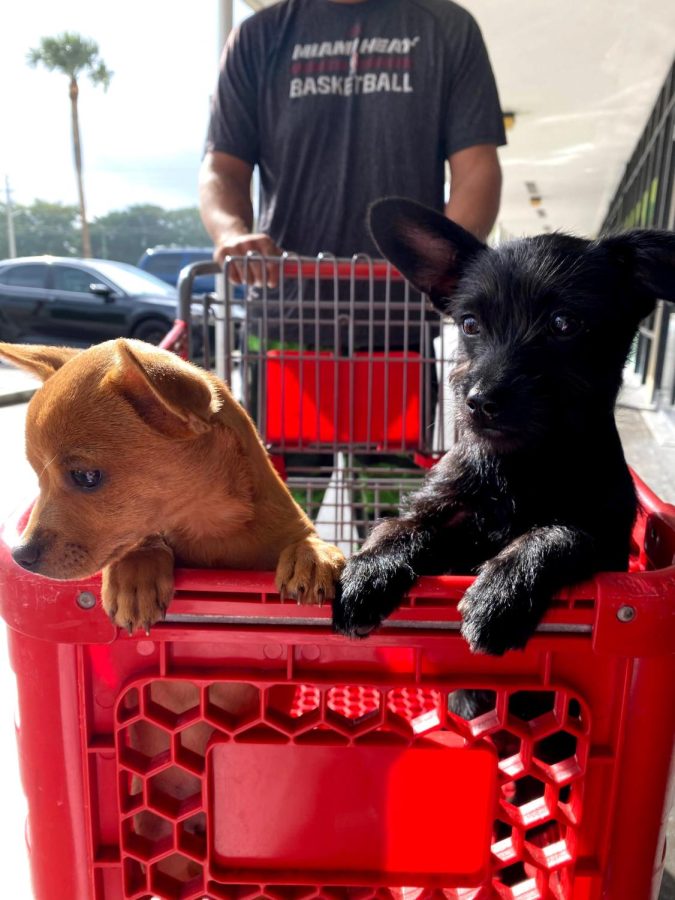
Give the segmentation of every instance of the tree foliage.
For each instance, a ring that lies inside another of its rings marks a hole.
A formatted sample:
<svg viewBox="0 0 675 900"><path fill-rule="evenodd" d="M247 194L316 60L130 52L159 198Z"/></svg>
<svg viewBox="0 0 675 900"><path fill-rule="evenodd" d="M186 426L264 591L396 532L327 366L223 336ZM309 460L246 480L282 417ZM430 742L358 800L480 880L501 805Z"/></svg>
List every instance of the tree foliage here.
<svg viewBox="0 0 675 900"><path fill-rule="evenodd" d="M100 57L98 44L94 41L86 39L75 33L65 32L55 38L42 38L38 47L30 49L27 55L27 63L34 67L42 63L49 71L56 71L67 76L69 81L69 94L71 106L71 122L73 149L79 200L79 211L81 222L82 255L88 257L92 255L91 237L86 209L78 105L79 88L78 79L82 74L86 74L94 85L102 85L106 91L113 74Z"/></svg>
<svg viewBox="0 0 675 900"><path fill-rule="evenodd" d="M65 32L57 36L42 38L38 47L28 50L27 61L33 68L42 63L49 71L58 71L77 81L81 74L86 74L94 85L101 85L106 91L113 74L99 56L99 48L97 43L72 32Z"/></svg>
<svg viewBox="0 0 675 900"><path fill-rule="evenodd" d="M96 219L91 227L93 252L95 256L101 256L135 263L146 248L159 245L170 246L208 246L211 242L201 222L198 210L194 208L167 210L155 205L138 204L121 211L114 211Z"/></svg>
<svg viewBox="0 0 675 900"><path fill-rule="evenodd" d="M197 207L171 210L152 205L134 205L122 210L112 211L93 220L90 226L94 257L112 259L136 264L146 248L157 246L209 246L211 242L203 227ZM18 256L50 254L61 256L76 256L80 255L81 239L80 223L77 206L36 200L29 206L15 205L13 213ZM0 259L8 256L8 242L6 228L6 207L0 203Z"/></svg>
<svg viewBox="0 0 675 900"><path fill-rule="evenodd" d="M79 212L77 206L58 203L52 203L42 200L35 200L31 206L14 206L13 215L17 252L21 256L49 254L63 256L73 256L78 254L80 246ZM0 256L6 257L8 252L8 242L6 228L0 229ZM2 217L1 222L4 227L6 220L6 209L4 204L0 210Z"/></svg>

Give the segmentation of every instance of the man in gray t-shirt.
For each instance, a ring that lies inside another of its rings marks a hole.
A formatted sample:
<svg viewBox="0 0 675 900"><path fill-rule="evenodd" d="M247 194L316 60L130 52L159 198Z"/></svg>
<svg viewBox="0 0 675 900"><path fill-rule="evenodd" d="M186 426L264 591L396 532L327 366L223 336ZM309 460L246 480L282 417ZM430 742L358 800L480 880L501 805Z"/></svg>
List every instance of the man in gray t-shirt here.
<svg viewBox="0 0 675 900"><path fill-rule="evenodd" d="M200 179L201 215L214 241L217 261L252 250L275 256L281 249L311 256L322 250L340 256L375 251L364 221L370 202L385 195L405 195L440 210L444 208L444 166L449 161L452 191L444 212L483 239L495 223L502 180L495 147L505 142L500 106L494 79L479 28L469 13L449 0L284 0L250 17L230 36L223 57ZM257 233L252 233L251 176L256 164L260 170L261 206Z"/></svg>

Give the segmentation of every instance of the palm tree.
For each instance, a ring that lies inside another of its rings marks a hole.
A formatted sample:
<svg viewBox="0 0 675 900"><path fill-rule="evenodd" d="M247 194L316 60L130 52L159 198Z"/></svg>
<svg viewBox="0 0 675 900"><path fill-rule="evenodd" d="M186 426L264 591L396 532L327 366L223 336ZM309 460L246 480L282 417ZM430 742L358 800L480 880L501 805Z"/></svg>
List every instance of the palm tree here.
<svg viewBox="0 0 675 900"><path fill-rule="evenodd" d="M78 114L79 76L86 73L94 85L101 84L106 91L113 75L100 57L98 44L75 33L65 32L53 38L42 38L39 47L28 50L27 63L33 67L42 64L50 71L58 71L69 77L69 94L71 103L72 139L78 189L82 234L83 257L91 257L91 244L85 204L82 170L82 155Z"/></svg>

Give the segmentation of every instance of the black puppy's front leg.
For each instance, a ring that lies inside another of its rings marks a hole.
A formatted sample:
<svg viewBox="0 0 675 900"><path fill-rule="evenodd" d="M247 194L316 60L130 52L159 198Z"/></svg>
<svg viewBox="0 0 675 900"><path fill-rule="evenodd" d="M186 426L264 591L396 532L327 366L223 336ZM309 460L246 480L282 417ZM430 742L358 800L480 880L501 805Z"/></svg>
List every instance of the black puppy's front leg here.
<svg viewBox="0 0 675 900"><path fill-rule="evenodd" d="M392 519L384 521L377 526L361 550L349 559L342 574L333 604L333 625L337 631L352 637L364 637L380 624L387 616L397 608L417 577L416 571L420 558L427 556L433 535L412 519Z"/></svg>
<svg viewBox="0 0 675 900"><path fill-rule="evenodd" d="M339 582L333 606L333 625L337 631L352 637L365 637L399 606L404 596L419 575L446 572L465 554L460 541L450 540L450 534L457 539L458 525L465 517L458 488L458 471L452 455L448 453L429 474L420 490L408 498L405 510L399 518L386 519L378 524L360 551L348 560Z"/></svg>
<svg viewBox="0 0 675 900"><path fill-rule="evenodd" d="M509 544L499 554L482 565L474 584L468 589L459 605L463 618L462 633L473 651L499 655L510 649L522 648L533 633L554 594L563 587L591 576L596 568L596 553L593 540L589 534L577 528L556 525L532 529Z"/></svg>

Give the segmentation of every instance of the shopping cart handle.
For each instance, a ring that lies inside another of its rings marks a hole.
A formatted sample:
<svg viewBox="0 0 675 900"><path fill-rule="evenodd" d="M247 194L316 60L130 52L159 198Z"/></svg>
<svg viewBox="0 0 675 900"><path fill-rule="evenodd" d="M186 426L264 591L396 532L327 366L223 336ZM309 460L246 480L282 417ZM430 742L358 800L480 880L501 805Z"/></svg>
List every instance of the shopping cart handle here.
<svg viewBox="0 0 675 900"><path fill-rule="evenodd" d="M314 258L302 257L285 253L280 257L266 257L261 254L249 252L244 256L226 256L223 267L214 261L197 262L184 267L179 273L178 288L179 299L177 319L189 323L193 284L196 276L226 273L231 263L239 263L244 267L254 261L278 265L281 270L279 274L284 280L297 279L309 279L355 281L404 282L404 276L385 260L373 259L363 254L358 254L351 258L339 258L321 254Z"/></svg>
<svg viewBox="0 0 675 900"><path fill-rule="evenodd" d="M194 279L202 275L216 275L222 273L223 267L214 261L202 261L187 265L180 270L178 281L178 310L177 319L189 325L191 318L191 308Z"/></svg>
<svg viewBox="0 0 675 900"><path fill-rule="evenodd" d="M282 257L284 278L299 278L330 280L334 279L362 281L390 281L400 282L404 280L403 276L386 261L372 259L358 255L351 259L324 257L320 256L315 259L308 259L289 257Z"/></svg>

